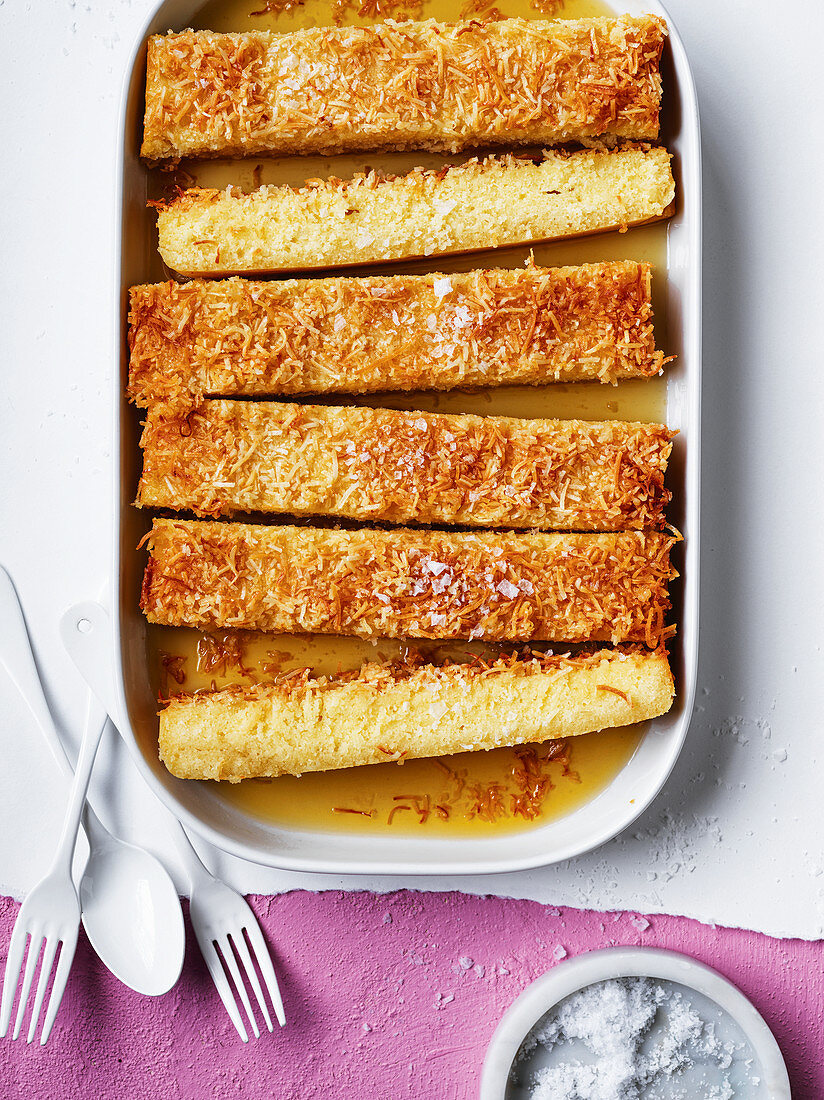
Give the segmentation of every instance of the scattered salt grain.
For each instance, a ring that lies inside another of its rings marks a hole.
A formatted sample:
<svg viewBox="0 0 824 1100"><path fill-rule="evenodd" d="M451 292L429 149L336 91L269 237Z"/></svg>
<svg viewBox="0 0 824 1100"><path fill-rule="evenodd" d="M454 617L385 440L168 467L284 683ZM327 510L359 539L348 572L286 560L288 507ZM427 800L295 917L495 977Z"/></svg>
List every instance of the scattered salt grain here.
<svg viewBox="0 0 824 1100"><path fill-rule="evenodd" d="M640 931L646 931L650 926L650 921L644 917L639 915L634 915L630 917L630 922L634 927Z"/></svg>
<svg viewBox="0 0 824 1100"><path fill-rule="evenodd" d="M568 956L568 952L564 946L559 944L553 948L552 955L556 961L560 961Z"/></svg>
<svg viewBox="0 0 824 1100"><path fill-rule="evenodd" d="M469 957L464 956L460 957L458 961L461 969L466 970L470 970L474 964L474 960Z"/></svg>

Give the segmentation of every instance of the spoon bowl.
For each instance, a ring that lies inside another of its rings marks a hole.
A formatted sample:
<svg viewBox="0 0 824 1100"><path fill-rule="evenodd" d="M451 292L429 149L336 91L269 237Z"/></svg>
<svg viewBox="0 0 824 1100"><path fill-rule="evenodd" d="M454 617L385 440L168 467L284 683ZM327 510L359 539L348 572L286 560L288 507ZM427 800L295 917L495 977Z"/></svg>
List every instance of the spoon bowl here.
<svg viewBox="0 0 824 1100"><path fill-rule="evenodd" d="M183 917L177 892L169 875L157 859L145 850L122 841L85 824L91 851L80 886L83 925L93 948L120 981L140 993L151 996L162 995L174 986L181 972L185 943Z"/></svg>

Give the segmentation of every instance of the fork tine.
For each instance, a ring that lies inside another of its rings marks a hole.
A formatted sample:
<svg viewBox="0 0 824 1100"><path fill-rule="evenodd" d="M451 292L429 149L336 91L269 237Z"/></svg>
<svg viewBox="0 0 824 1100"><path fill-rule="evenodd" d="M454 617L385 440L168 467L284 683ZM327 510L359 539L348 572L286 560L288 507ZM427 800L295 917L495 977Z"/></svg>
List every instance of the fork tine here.
<svg viewBox="0 0 824 1100"><path fill-rule="evenodd" d="M15 1041L19 1036L32 984L37 961L40 955L44 939L43 935L38 937L35 945L35 936L32 932L30 939L27 959L19 995L18 1006L12 1036Z"/></svg>
<svg viewBox="0 0 824 1100"><path fill-rule="evenodd" d="M259 1028L253 1012L246 988L239 970L232 946L231 938L227 935L225 941L219 945L227 968L230 973L252 1028L255 1038L260 1038Z"/></svg>
<svg viewBox="0 0 824 1100"><path fill-rule="evenodd" d="M244 1043L248 1042L248 1035L239 1012L222 964L215 945L212 941L199 942L201 951L217 991L235 1027Z"/></svg>
<svg viewBox="0 0 824 1100"><path fill-rule="evenodd" d="M55 956L59 942L55 937L46 937L38 982L30 1022L26 1043L31 1043L35 1033L41 1010L43 1001L50 978Z"/></svg>
<svg viewBox="0 0 824 1100"><path fill-rule="evenodd" d="M235 936L231 941L245 969L246 974L255 994L258 1004L263 1015L269 1032L273 1032L273 1026L271 1018L255 968L244 937L242 928L239 935Z"/></svg>
<svg viewBox="0 0 824 1100"><path fill-rule="evenodd" d="M8 1032L16 991L18 987L28 938L28 930L18 917L13 930L3 979L2 1002L0 1006L0 1038L4 1038Z"/></svg>
<svg viewBox="0 0 824 1100"><path fill-rule="evenodd" d="M250 908L250 920L244 927L258 966L267 988L280 1026L285 1026L285 1014L277 979L268 948L256 919Z"/></svg>
<svg viewBox="0 0 824 1100"><path fill-rule="evenodd" d="M77 932L75 929L73 936L62 941L59 960L56 970L40 1040L40 1046L45 1045L49 1037L62 1001L76 949L77 937Z"/></svg>

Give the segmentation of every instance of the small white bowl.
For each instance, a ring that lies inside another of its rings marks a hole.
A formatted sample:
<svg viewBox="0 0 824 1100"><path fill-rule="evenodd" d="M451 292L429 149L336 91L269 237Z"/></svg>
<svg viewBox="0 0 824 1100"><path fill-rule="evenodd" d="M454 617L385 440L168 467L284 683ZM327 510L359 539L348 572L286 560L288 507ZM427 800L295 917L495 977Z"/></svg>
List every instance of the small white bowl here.
<svg viewBox="0 0 824 1100"><path fill-rule="evenodd" d="M594 983L621 977L648 977L674 982L705 995L736 1022L744 1034L760 1064L770 1100L791 1100L790 1083L783 1057L776 1041L765 1021L752 1004L738 989L716 971L680 953L648 948L609 948L590 952L562 963L527 987L504 1015L489 1044L482 1072L480 1100L504 1100L509 1076L516 1055L528 1033L549 1010L570 995Z"/></svg>

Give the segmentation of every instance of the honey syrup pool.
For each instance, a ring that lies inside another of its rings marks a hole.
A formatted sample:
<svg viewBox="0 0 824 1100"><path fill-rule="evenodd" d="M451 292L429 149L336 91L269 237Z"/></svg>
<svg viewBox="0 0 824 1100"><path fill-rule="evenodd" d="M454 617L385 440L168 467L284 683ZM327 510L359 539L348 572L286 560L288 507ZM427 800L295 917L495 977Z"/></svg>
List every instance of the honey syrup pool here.
<svg viewBox="0 0 824 1100"><path fill-rule="evenodd" d="M561 818L593 799L620 774L640 744L646 725L617 728L570 739L557 759L548 759L551 742L527 751L505 748L433 760L427 759L244 782L211 784L223 799L251 816L286 828L460 836L522 831ZM150 626L147 632L148 662L156 695L266 680L276 671L310 667L317 676L355 668L366 662L404 657L402 642L321 636L222 635L222 648L195 630ZM595 383L416 394L369 394L350 399L336 396L327 403L530 417L663 421L666 409L666 379L660 377L608 386ZM445 21L485 16L493 5L461 0L436 0L401 6L394 0L369 0L360 8L343 0L269 0L210 0L190 23L196 29L227 31L269 29L281 32L328 24L363 25L389 18L435 18ZM666 277L666 224L662 224L530 247L500 249L480 255L430 259L365 268L359 274L467 271L477 266L520 267L532 254L537 265L556 266L622 258L652 262L657 347L667 351L664 281ZM256 158L245 161L182 162L176 180L187 186L224 187L231 183L250 190L265 183L299 185L307 178L335 175L346 179L370 166L401 174L416 166L437 167L467 158L407 152L333 157ZM526 0L501 0L494 6L503 16L575 18L613 13L601 0L567 0L562 4L543 3L543 13ZM414 642L415 649L439 659L461 659L480 650L465 643L440 644ZM526 772L542 784L543 796L533 801L530 817L512 812ZM157 199L169 191L170 173L151 170L149 196ZM166 275L155 252L154 267L146 278L159 279Z"/></svg>

